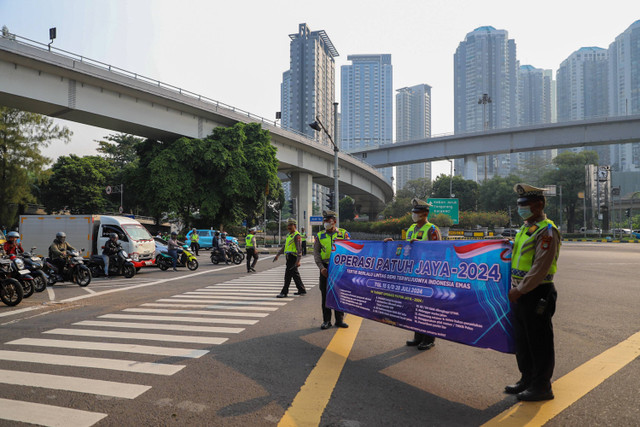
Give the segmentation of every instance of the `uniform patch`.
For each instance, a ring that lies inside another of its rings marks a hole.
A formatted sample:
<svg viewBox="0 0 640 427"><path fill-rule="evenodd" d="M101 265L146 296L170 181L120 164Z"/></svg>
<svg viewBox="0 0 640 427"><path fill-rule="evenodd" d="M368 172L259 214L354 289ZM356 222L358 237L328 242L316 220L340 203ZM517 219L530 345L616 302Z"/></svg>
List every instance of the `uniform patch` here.
<svg viewBox="0 0 640 427"><path fill-rule="evenodd" d="M539 228L537 224L530 227L529 228L526 233L529 237L530 236Z"/></svg>
<svg viewBox="0 0 640 427"><path fill-rule="evenodd" d="M419 240L422 240L423 239L424 231L420 231L417 235L417 237L415 237Z"/></svg>
<svg viewBox="0 0 640 427"><path fill-rule="evenodd" d="M548 250L550 246L552 240L552 236L542 236L542 241L541 248L544 250Z"/></svg>

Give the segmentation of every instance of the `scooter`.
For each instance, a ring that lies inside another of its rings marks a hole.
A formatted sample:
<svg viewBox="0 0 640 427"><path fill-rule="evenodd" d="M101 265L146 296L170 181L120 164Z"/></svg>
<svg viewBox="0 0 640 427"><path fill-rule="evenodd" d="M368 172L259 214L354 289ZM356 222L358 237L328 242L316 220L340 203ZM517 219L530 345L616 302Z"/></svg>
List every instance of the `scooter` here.
<svg viewBox="0 0 640 427"><path fill-rule="evenodd" d="M238 245L234 242L229 242L229 245L227 251L227 255L230 260L235 264L240 264L245 259L245 255L241 250Z"/></svg>
<svg viewBox="0 0 640 427"><path fill-rule="evenodd" d="M196 258L190 251L188 248L188 245L184 245L182 249L178 249L178 258L176 262L176 267L182 267L186 266L189 270L193 271L198 268L199 264ZM161 270L165 271L173 266L173 258L166 251L162 251L156 258L156 263Z"/></svg>
<svg viewBox="0 0 640 427"><path fill-rule="evenodd" d="M49 277L49 284L52 285L58 282L67 281L76 283L82 287L88 286L92 278L90 269L85 265L83 259L78 251L70 251L67 256L66 262L62 272L59 271L48 257L45 261L45 272Z"/></svg>
<svg viewBox="0 0 640 427"><path fill-rule="evenodd" d="M8 306L16 306L21 302L24 296L24 292L20 283L15 279L8 277L12 269L12 261L8 259L0 259L0 300Z"/></svg>
<svg viewBox="0 0 640 427"><path fill-rule="evenodd" d="M21 284L23 291L23 298L29 298L33 294L35 290L34 285L34 279L30 274L29 270L25 268L25 264L22 258L21 258L16 255L10 255L9 259L11 262L11 272L8 274L10 278L17 280Z"/></svg>
<svg viewBox="0 0 640 427"><path fill-rule="evenodd" d="M126 251L119 246L118 252L110 257L109 262L109 276L116 275L122 275L126 278L132 278L136 273L136 269L131 259ZM89 268L93 277L104 276L104 261L101 255L92 255L90 259L86 262Z"/></svg>
<svg viewBox="0 0 640 427"><path fill-rule="evenodd" d="M30 271L30 275L33 277L33 281L35 292L41 292L45 290L49 280L47 276L43 271L44 264L41 258L32 254L32 253L37 248L33 247L30 252L26 252L21 255L24 261L26 268Z"/></svg>

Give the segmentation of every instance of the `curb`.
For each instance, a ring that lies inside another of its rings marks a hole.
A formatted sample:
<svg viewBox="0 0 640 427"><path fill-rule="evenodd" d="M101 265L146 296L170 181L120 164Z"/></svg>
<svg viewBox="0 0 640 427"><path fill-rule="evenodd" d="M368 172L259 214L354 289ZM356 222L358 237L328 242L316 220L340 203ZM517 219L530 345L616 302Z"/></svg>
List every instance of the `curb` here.
<svg viewBox="0 0 640 427"><path fill-rule="evenodd" d="M636 239L625 240L611 239L613 240L601 239L586 239L570 238L566 238L562 240L564 241L575 242L593 242L614 243L640 243L640 240Z"/></svg>

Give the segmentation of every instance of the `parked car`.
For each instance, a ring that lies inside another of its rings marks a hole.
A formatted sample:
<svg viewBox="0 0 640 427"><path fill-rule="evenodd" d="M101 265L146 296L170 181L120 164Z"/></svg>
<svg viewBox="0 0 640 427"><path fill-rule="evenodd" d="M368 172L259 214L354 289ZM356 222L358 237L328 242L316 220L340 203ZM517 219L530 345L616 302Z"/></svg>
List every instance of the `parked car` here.
<svg viewBox="0 0 640 427"><path fill-rule="evenodd" d="M613 229L612 232L616 234L620 234L629 235L633 232L629 229L623 228L619 228L617 229Z"/></svg>
<svg viewBox="0 0 640 427"><path fill-rule="evenodd" d="M640 229L636 229L638 230L633 230L631 233L634 238L639 239L640 239Z"/></svg>
<svg viewBox="0 0 640 427"><path fill-rule="evenodd" d="M201 249L211 249L213 245L213 239L217 230L203 229L196 229L199 236L199 244ZM228 236L227 235L226 239L238 245L238 241L236 237ZM186 243L189 243L192 232L193 231L189 231L185 237Z"/></svg>

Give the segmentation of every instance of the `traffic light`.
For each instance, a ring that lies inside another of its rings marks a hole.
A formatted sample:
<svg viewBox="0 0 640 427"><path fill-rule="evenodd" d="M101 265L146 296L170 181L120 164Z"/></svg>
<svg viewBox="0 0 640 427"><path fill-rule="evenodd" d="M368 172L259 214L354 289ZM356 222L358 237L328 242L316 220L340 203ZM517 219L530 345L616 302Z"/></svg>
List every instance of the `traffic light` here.
<svg viewBox="0 0 640 427"><path fill-rule="evenodd" d="M297 212L296 200L297 199L293 198L289 200L289 201L291 208L291 214L292 216L296 216Z"/></svg>
<svg viewBox="0 0 640 427"><path fill-rule="evenodd" d="M327 195L327 208L330 210L334 210L334 193L332 189Z"/></svg>
<svg viewBox="0 0 640 427"><path fill-rule="evenodd" d="M628 208L625 210L625 214L628 219L631 215L631 210L632 209Z"/></svg>

